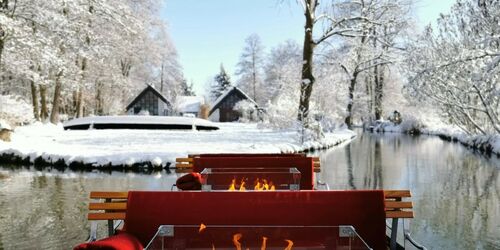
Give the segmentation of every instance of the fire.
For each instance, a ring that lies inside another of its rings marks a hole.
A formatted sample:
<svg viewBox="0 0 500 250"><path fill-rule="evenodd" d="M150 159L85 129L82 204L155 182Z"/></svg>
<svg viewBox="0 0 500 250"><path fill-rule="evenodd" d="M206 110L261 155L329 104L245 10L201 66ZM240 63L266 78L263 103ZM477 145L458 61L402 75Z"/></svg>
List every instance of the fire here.
<svg viewBox="0 0 500 250"><path fill-rule="evenodd" d="M236 250L241 250L241 243L238 241L242 238L242 234L240 233L236 233L238 234L234 234L233 237L233 242L236 248Z"/></svg>
<svg viewBox="0 0 500 250"><path fill-rule="evenodd" d="M267 181L266 179L262 179L262 183L258 177L256 181L255 180L254 190L259 191L272 191L276 190L275 186L272 181ZM230 185L229 186L228 191L237 191L235 190L243 191L247 190L246 185L245 179L241 180L239 186L235 178L233 178Z"/></svg>
<svg viewBox="0 0 500 250"><path fill-rule="evenodd" d="M272 181L269 181L269 184L268 181L266 179L262 179L262 184L259 179L258 177L257 179L254 188L254 190L260 190L258 191L269 190L275 190L275 187Z"/></svg>
<svg viewBox="0 0 500 250"><path fill-rule="evenodd" d="M236 249L237 250L242 250L242 245L240 241L243 237L243 234L239 233L237 233L233 235L232 241ZM268 237L263 236L262 238L262 242L260 250L266 250L267 246ZM292 240L285 239L285 243L286 241L288 245L287 246L284 250L292 250L294 243ZM206 227L203 223L202 225L201 223L199 231L201 233L204 229L205 231ZM211 247L212 245L212 250L214 250L216 249L214 244L212 242ZM246 248L246 250L249 250L249 248Z"/></svg>
<svg viewBox="0 0 500 250"><path fill-rule="evenodd" d="M262 243L261 250L266 250L266 246L267 240L269 238L265 237L262 237Z"/></svg>
<svg viewBox="0 0 500 250"><path fill-rule="evenodd" d="M202 224L200 224L199 233L200 233L206 229L206 224L205 226L202 222Z"/></svg>
<svg viewBox="0 0 500 250"><path fill-rule="evenodd" d="M239 190L240 191L245 191L246 190L245 186L245 182L242 178L241 184Z"/></svg>
<svg viewBox="0 0 500 250"><path fill-rule="evenodd" d="M236 187L236 181L237 180L233 179L231 184L228 190L231 191L235 191L236 190L235 185Z"/></svg>

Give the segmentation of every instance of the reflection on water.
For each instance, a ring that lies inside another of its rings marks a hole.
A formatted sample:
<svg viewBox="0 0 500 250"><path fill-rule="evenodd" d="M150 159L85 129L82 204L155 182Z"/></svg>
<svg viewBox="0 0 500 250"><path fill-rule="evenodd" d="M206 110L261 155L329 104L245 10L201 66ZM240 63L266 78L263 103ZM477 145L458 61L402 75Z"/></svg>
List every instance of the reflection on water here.
<svg viewBox="0 0 500 250"><path fill-rule="evenodd" d="M421 136L417 137L395 134L366 134L361 134L351 144L325 152L321 154L322 172L322 179L328 183L332 189L410 189L412 193L416 218L410 220L409 230L415 239L431 249L500 249L500 160L496 157L490 159L474 153L459 144L446 142L434 137Z"/></svg>
<svg viewBox="0 0 500 250"><path fill-rule="evenodd" d="M85 240L88 235L90 225L85 217L88 212L89 192L95 190L119 191L136 189L147 190L170 190L178 175L164 172L149 173L115 172L81 172L49 170L38 170L27 168L12 168L0 167L0 249L70 249ZM101 237L105 235L105 222L99 225Z"/></svg>

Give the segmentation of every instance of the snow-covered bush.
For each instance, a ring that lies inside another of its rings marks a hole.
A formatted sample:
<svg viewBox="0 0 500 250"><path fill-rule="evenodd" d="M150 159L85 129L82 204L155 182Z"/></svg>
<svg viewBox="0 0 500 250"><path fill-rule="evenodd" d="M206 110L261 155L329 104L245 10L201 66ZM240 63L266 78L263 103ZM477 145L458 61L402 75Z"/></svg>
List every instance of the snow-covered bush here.
<svg viewBox="0 0 500 250"><path fill-rule="evenodd" d="M416 134L420 133L425 126L421 121L414 116L412 115L404 115L402 119L402 121L399 125L402 131L406 133Z"/></svg>
<svg viewBox="0 0 500 250"><path fill-rule="evenodd" d="M294 128L298 128L297 115L297 109L290 107L294 107L297 105L297 101L290 97L286 95L281 95L276 97L273 101L268 103L266 112L262 126L272 128L283 129Z"/></svg>
<svg viewBox="0 0 500 250"><path fill-rule="evenodd" d="M34 121L33 113L31 104L29 104L25 101L24 101L22 97L18 96L8 95L0 95L0 118L12 125L21 125L30 123Z"/></svg>
<svg viewBox="0 0 500 250"><path fill-rule="evenodd" d="M259 111L256 106L256 104L250 101L246 100L242 100L235 104L233 110L238 111L241 115L239 122L241 122L245 123L259 121L260 119L259 115Z"/></svg>

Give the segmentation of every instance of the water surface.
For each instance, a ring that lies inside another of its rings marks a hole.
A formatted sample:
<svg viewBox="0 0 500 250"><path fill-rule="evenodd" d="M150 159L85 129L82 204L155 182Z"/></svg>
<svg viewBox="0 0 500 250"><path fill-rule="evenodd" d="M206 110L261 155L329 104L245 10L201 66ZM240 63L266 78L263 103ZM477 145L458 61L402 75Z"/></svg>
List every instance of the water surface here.
<svg viewBox="0 0 500 250"><path fill-rule="evenodd" d="M430 249L500 249L500 160L495 157L491 159L475 153L458 144L443 141L436 137L421 136L417 137L394 134L381 135L365 133L358 136L351 144L320 153L322 166L321 178L328 183L332 189L411 189L413 195L414 209L416 217L405 225L413 237ZM164 171L160 172L81 172L68 170L62 171L50 168L40 169L0 165L0 249L70 249L88 238L89 224L86 217L90 191L99 190L117 191L130 190L170 190L177 177L181 175ZM104 221L100 226L100 236L104 236L106 229Z"/></svg>
<svg viewBox="0 0 500 250"><path fill-rule="evenodd" d="M416 137L397 134L381 134L361 133L351 144L321 153L322 179L327 182L332 189L411 189L416 218L406 221L406 228L416 240L430 249L500 249L500 160L495 156L489 158L474 152L457 143L451 143L435 137L423 136Z"/></svg>

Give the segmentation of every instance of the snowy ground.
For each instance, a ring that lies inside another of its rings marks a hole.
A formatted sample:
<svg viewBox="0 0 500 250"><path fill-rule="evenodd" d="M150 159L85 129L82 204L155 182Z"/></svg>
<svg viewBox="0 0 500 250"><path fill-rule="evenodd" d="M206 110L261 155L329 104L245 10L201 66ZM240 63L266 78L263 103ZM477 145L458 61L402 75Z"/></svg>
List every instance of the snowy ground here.
<svg viewBox="0 0 500 250"><path fill-rule="evenodd" d="M68 165L73 162L78 162L100 166L109 164L114 165L130 165L150 162L156 166L174 162L176 157L184 157L189 154L204 153L232 153L257 152L265 153L298 152L306 149L330 147L355 137L355 132L348 130L339 130L332 133L327 133L321 142L307 142L301 145L297 131L275 131L268 129L258 129L256 124L226 123L216 123L221 129L216 131L135 130L94 130L64 131L62 125L57 126L38 123L29 126L17 127L12 135L12 142L6 142L0 141L0 154L13 154L22 158L29 157L31 161L41 156L46 162L55 162L62 159Z"/></svg>
<svg viewBox="0 0 500 250"><path fill-rule="evenodd" d="M431 122L427 121L423 123L416 124L412 121L408 123L403 122L401 125L395 125L388 121L384 121L374 128L376 131L385 132L408 133L412 128L417 128L421 134L436 135L449 140L458 141L467 146L487 152L491 152L500 156L500 134L486 135L468 135L459 128L436 121Z"/></svg>

